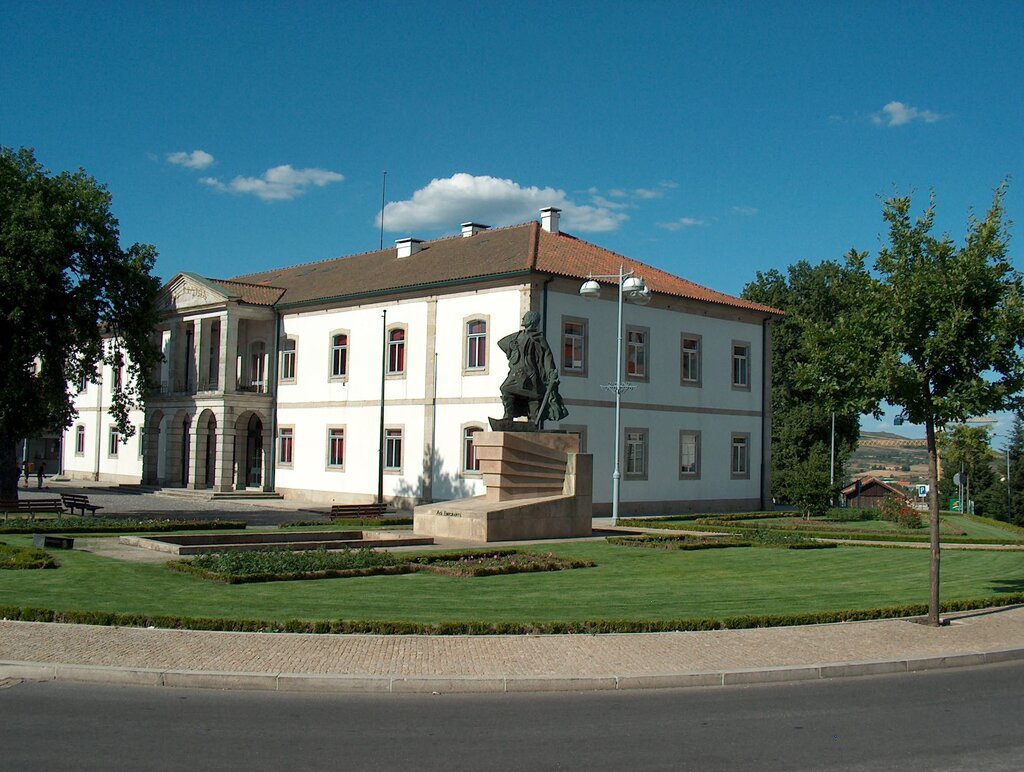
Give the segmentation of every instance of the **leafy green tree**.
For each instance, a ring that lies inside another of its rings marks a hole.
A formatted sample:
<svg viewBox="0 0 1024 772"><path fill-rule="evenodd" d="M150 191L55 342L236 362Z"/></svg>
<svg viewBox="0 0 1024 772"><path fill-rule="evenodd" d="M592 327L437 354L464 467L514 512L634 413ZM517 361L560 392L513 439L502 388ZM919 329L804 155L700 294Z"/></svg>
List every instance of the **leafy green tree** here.
<svg viewBox="0 0 1024 772"><path fill-rule="evenodd" d="M992 484L993 478L991 465L992 455L990 444L990 431L988 427L959 424L951 427L937 435L937 447L940 454L944 476L951 479L958 473L963 473L965 477L965 485L964 500L970 501L984 491ZM986 514L979 510L977 514Z"/></svg>
<svg viewBox="0 0 1024 772"><path fill-rule="evenodd" d="M1009 521L1019 524L1024 524L1024 410L1019 410L1016 416L1008 443L1009 463L1009 478L1010 502Z"/></svg>
<svg viewBox="0 0 1024 772"><path fill-rule="evenodd" d="M107 190L82 170L51 175L36 161L33 150L0 148L0 363L0 500L16 500L16 449L18 441L45 431L67 428L75 417L69 385L95 379L98 363L125 363L128 375L116 386L110 413L126 437L134 432L128 421L128 411L140 401L147 384L147 376L161 354L149 339L155 322L154 302L160 284L150 273L157 255L153 246L136 244L124 251L119 244L118 222L110 212L111 197Z"/></svg>
<svg viewBox="0 0 1024 772"><path fill-rule="evenodd" d="M794 377L802 364L815 356L806 332L816 324L830 324L855 311L861 303L860 291L867 281L864 271L832 261L812 265L804 260L788 267L785 274L779 271L758 272L755 280L743 289L744 298L785 310L786 315L772 325L772 494L777 500L792 503L807 511L798 501L809 503L808 476L820 466L820 458L825 457L824 491L830 498L835 493L829 489L832 417L835 411L835 482L838 487L845 479L844 466L859 440L859 416L861 405L856 389L857 377L840 361L815 384L799 384Z"/></svg>
<svg viewBox="0 0 1024 772"><path fill-rule="evenodd" d="M911 217L911 197L894 197L884 202L883 217L889 228L888 243L881 248L863 298L862 311L847 318L843 327L820 325L812 332L818 354L800 374L805 386L819 381L836 360L871 352L870 369L857 383L876 408L881 399L902 408L908 420L925 427L929 461L931 543L929 621L939 625L939 508L937 478L937 433L946 426L1018 404L1024 384L1022 279L1007 256L1008 240L1002 204L1006 186L999 187L990 208L982 221L970 216L966 241L958 247L948 235L932 235L935 215L934 198L920 217ZM863 267L863 255L855 255L851 269Z"/></svg>

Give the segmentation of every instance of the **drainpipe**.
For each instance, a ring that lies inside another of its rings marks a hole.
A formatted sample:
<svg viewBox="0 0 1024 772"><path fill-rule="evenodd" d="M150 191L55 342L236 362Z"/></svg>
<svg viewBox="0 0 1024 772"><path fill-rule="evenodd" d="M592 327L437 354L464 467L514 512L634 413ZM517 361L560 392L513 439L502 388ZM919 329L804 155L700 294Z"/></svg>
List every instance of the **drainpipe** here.
<svg viewBox="0 0 1024 772"><path fill-rule="evenodd" d="M761 409L762 423L761 428L760 489L760 507L763 512L767 509L769 493L766 492L765 477L766 473L770 473L770 459L766 459L766 451L770 446L770 431L765 430L770 427L770 423L766 421L767 411L771 408L767 397L771 383L771 375L768 345L770 338L769 320L762 320L762 364Z"/></svg>
<svg viewBox="0 0 1024 772"><path fill-rule="evenodd" d="M103 389L102 366L101 362L101 375L96 384L97 388L96 407L96 418L95 465L93 477L94 481L99 481L100 477L100 470L102 446L102 393ZM27 439L26 441L26 450L27 448Z"/></svg>

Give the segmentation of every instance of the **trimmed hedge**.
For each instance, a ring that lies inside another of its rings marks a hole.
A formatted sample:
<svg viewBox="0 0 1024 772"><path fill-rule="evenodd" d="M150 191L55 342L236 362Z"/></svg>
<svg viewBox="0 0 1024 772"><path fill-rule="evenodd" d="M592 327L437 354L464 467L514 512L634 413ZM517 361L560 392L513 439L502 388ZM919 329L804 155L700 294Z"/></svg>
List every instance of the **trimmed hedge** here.
<svg viewBox="0 0 1024 772"><path fill-rule="evenodd" d="M8 522L0 524L0 533L17 534L46 533L58 532L65 533L149 532L187 531L206 530L243 530L248 524L242 520L173 520L85 517L70 516L44 520L31 520L27 518L12 518Z"/></svg>
<svg viewBox="0 0 1024 772"><path fill-rule="evenodd" d="M514 550L462 551L410 556L367 548L332 551L321 549L305 551L280 549L245 552L223 552L201 555L185 560L167 562L170 570L230 584L407 574L417 571L428 571L449 576L474 577L568 569L594 566L590 561L562 559L551 554L539 554Z"/></svg>
<svg viewBox="0 0 1024 772"><path fill-rule="evenodd" d="M585 634L696 631L818 624L927 616L928 604L911 604L872 609L856 609L785 615L750 615L716 618L688 618L672 620L587 620L576 622L551 622L535 623L454 621L430 624L399 621L364 620L289 620L281 622L255 619L232 619L98 612L66 611L0 605L0 618L7 620L176 629L241 632L336 634L476 635ZM943 602L940 607L943 613L1007 606L1024 603L1024 592L986 598Z"/></svg>

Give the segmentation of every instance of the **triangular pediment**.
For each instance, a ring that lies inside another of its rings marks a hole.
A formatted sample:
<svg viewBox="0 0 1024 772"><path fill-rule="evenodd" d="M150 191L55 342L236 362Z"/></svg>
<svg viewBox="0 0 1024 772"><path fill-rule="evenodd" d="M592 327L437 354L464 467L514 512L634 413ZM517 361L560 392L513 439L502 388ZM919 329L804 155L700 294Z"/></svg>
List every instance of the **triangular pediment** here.
<svg viewBox="0 0 1024 772"><path fill-rule="evenodd" d="M238 296L227 292L224 288L196 274L184 272L176 276L164 286L157 299L157 310L163 312L170 312L205 307L223 305Z"/></svg>

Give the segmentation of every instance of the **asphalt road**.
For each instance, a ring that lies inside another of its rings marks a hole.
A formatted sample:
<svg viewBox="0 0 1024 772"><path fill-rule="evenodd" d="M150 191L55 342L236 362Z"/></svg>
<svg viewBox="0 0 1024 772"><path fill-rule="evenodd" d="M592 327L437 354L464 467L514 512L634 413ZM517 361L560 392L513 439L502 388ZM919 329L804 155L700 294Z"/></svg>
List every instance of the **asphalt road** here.
<svg viewBox="0 0 1024 772"><path fill-rule="evenodd" d="M129 687L61 682L7 682L0 689L0 770L105 769L510 769L881 770L1020 770L1024 765L1024 662L974 668L765 686L605 693L506 695L322 695Z"/></svg>

